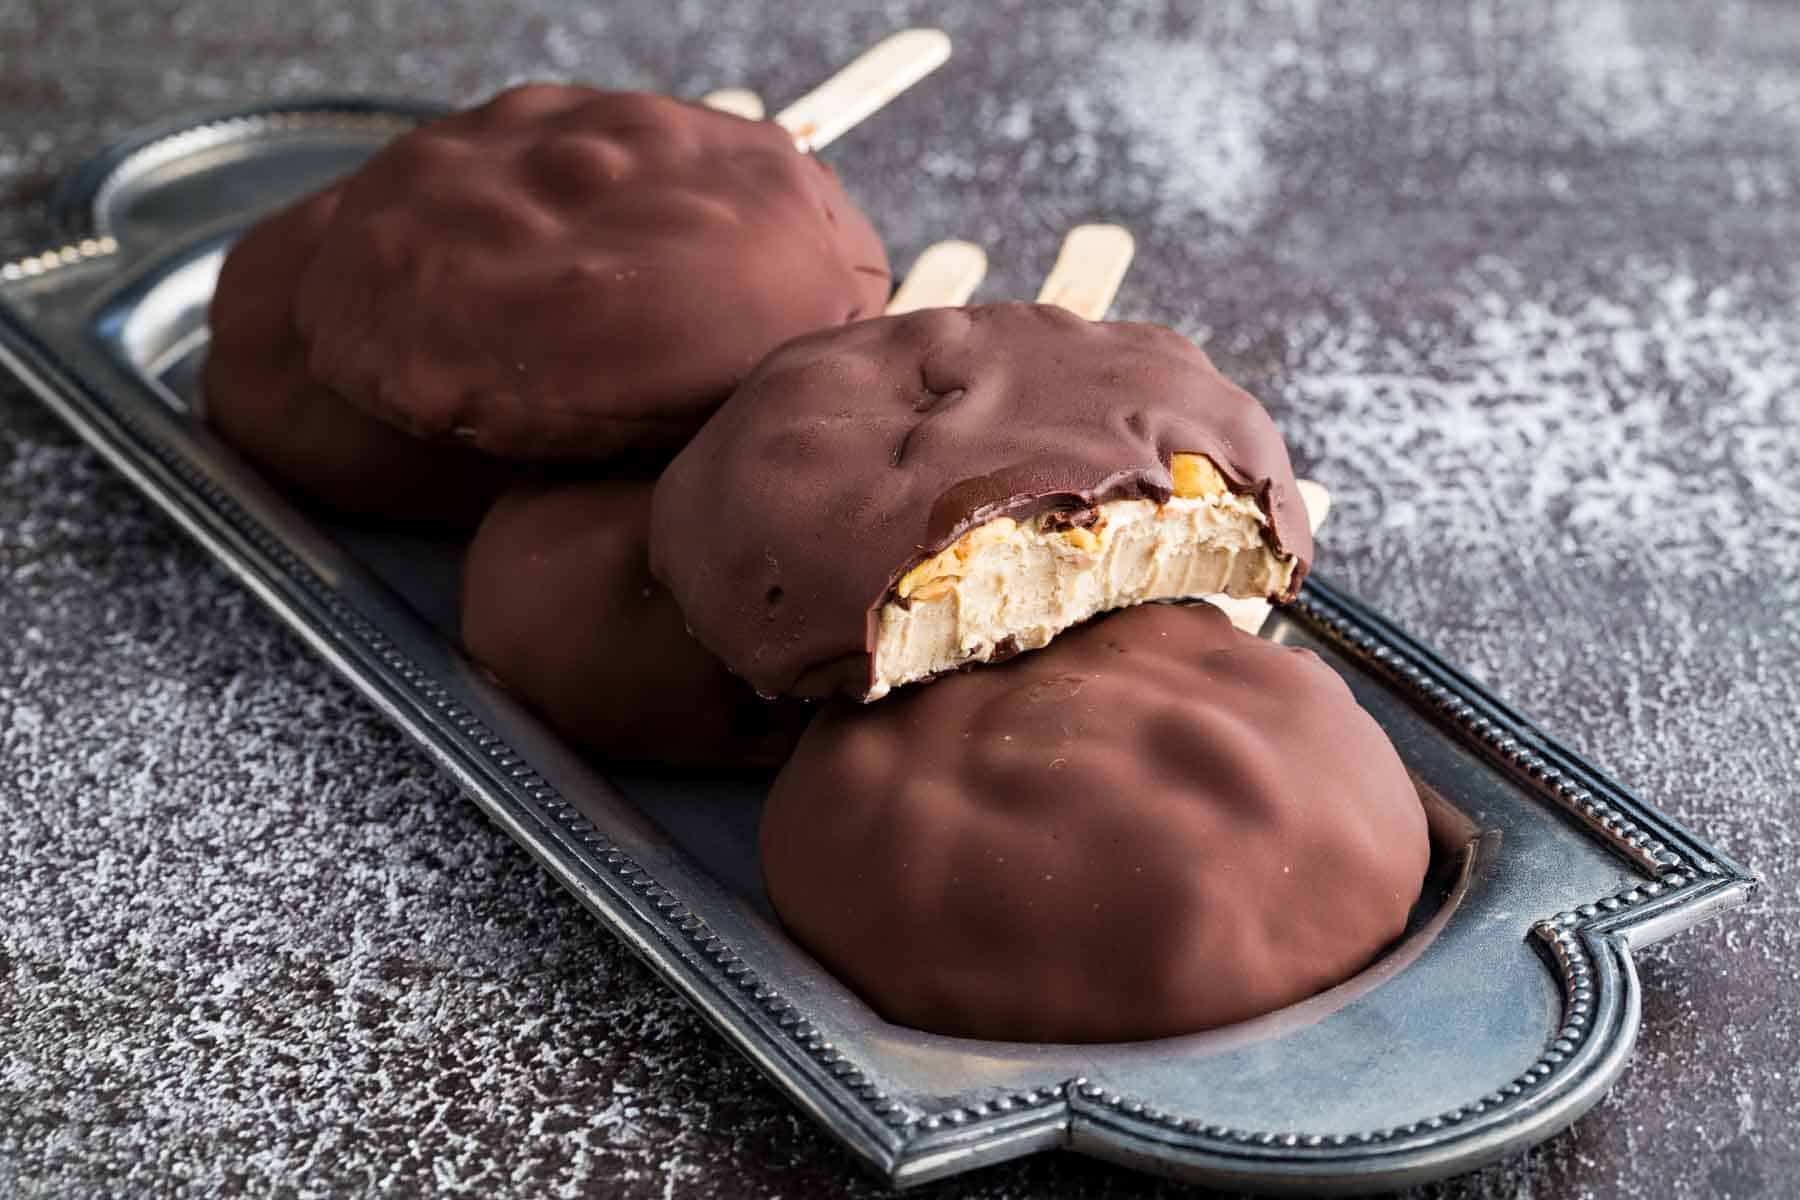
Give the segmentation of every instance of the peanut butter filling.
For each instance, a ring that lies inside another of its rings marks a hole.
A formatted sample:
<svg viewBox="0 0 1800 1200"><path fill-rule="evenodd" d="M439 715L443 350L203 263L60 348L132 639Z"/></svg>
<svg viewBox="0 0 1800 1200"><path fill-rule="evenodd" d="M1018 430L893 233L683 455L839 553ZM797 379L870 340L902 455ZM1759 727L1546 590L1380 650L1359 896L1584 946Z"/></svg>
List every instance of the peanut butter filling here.
<svg viewBox="0 0 1800 1200"><path fill-rule="evenodd" d="M880 611L872 687L864 699L877 700L893 688L955 668L1042 647L1062 631L1100 612L1150 601L1216 595L1266 597L1288 590L1297 562L1272 548L1266 516L1252 497L1233 492L1210 460L1198 454L1175 454L1171 466L1174 493L1165 504L1146 499L1116 500L1078 514L1052 511L1021 520L1000 517L972 529L951 546L907 570Z"/></svg>

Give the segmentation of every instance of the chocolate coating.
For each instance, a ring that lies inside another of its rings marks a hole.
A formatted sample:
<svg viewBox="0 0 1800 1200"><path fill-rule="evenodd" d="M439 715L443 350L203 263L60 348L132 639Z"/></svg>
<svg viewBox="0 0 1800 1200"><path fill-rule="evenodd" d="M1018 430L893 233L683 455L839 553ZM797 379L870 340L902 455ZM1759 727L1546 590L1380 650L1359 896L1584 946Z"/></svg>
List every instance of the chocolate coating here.
<svg viewBox="0 0 1800 1200"><path fill-rule="evenodd" d="M424 438L461 441L502 457L537 459L597 458L627 451L672 450L688 437L770 348L797 334L879 312L889 291L889 271L881 242L830 171L774 123L749 121L662 96L540 84L513 88L479 107L428 124L392 142L352 178L299 291L298 318L315 375L371 414Z"/></svg>
<svg viewBox="0 0 1800 1200"><path fill-rule="evenodd" d="M468 653L541 713L566 738L604 758L691 766L776 765L786 757L810 712L795 703L762 701L687 634L678 609L648 573L647 548L651 480L597 480L516 486L499 499L481 524L465 556L461 602L462 634Z"/></svg>
<svg viewBox="0 0 1800 1200"><path fill-rule="evenodd" d="M1150 604L1097 618L1032 655L958 674L866 707L839 703L817 717L776 781L761 820L762 861L769 895L790 933L888 1020L938 1033L1001 1040L1084 1042L1139 1040L1197 1031L1271 1012L1351 977L1402 931L1430 859L1425 810L1391 743L1338 676L1315 655L1240 633L1213 607Z"/></svg>
<svg viewBox="0 0 1800 1200"><path fill-rule="evenodd" d="M363 413L308 375L305 348L293 326L293 299L298 276L315 251L322 230L339 202L335 187L308 198L258 223L235 244L224 261L210 308L211 344L201 377L206 419L228 443L279 482L306 498L348 515L456 527L473 526L510 471L503 464L462 448L427 444Z"/></svg>
<svg viewBox="0 0 1800 1200"><path fill-rule="evenodd" d="M1190 451L1209 455L1233 489L1257 495L1279 549L1300 559L1295 590L1311 557L1311 535L1282 437L1262 405L1222 376L1202 351L1173 331L1147 324L1089 322L1050 305L998 304L877 319L795 340L769 356L665 472L657 490L651 568L671 588L694 634L764 695L862 695L869 687L879 608L903 570L987 520L1057 509L1085 509L1120 498L1169 499L1172 455Z"/></svg>

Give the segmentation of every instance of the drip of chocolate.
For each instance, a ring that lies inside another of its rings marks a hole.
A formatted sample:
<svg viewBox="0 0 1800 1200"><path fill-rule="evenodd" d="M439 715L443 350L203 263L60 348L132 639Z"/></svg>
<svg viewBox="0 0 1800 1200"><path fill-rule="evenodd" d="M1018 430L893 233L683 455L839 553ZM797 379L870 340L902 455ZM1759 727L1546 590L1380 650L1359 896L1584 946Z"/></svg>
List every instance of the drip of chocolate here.
<svg viewBox="0 0 1800 1200"><path fill-rule="evenodd" d="M518 485L496 501L465 555L461 609L462 638L470 655L536 710L567 739L605 759L687 766L774 766L782 762L811 712L795 703L762 701L688 635L672 599L648 574L647 543L652 481L610 480Z"/></svg>
<svg viewBox="0 0 1800 1200"><path fill-rule="evenodd" d="M672 451L688 438L769 349L795 335L879 312L889 292L889 270L879 238L826 165L796 148L785 130L661 96L538 83L505 91L482 106L432 122L393 141L344 184L340 204L301 283L297 313L314 374L362 410L422 438L459 442L508 459L590 459L634 451Z"/></svg>
<svg viewBox="0 0 1800 1200"><path fill-rule="evenodd" d="M1402 932L1430 859L1425 810L1394 748L1338 675L1312 653L1241 634L1213 607L1152 604L1105 615L1006 665L977 668L863 707L841 702L821 712L776 780L762 817L761 856L769 895L790 933L887 1020L941 1034L1012 1041L1113 1042L1183 1034L1244 1020L1294 1003L1353 976Z"/></svg>
<svg viewBox="0 0 1800 1200"><path fill-rule="evenodd" d="M339 191L332 187L259 222L236 243L224 261L209 312L211 342L202 377L205 417L222 438L274 479L305 498L346 515L451 527L473 526L512 470L503 463L461 448L427 444L365 414L309 376L304 346L292 324L296 280L318 245L319 235L338 204Z"/></svg>
<svg viewBox="0 0 1800 1200"><path fill-rule="evenodd" d="M695 635L763 695L861 695L869 689L878 612L901 571L987 520L1066 509L1077 525L1098 504L1121 498L1169 499L1172 455L1197 452L1211 458L1232 490L1254 495L1269 521L1275 547L1300 561L1291 587L1297 590L1313 546L1283 439L1264 408L1221 375L1201 350L1171 330L1146 324L1088 322L1051 305L997 304L881 318L796 339L771 354L667 469L657 489L651 568L669 586Z"/></svg>

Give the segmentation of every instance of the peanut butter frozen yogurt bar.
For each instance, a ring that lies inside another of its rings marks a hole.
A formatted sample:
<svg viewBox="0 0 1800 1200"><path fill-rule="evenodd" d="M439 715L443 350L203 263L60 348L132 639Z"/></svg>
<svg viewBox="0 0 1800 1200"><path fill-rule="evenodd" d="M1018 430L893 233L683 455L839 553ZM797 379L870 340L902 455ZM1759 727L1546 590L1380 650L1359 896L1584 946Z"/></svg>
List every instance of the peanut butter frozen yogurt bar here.
<svg viewBox="0 0 1800 1200"><path fill-rule="evenodd" d="M1096 613L1149 601L1223 595L1291 600L1312 559L1311 533L1282 437L1261 403L1233 384L1185 337L1155 325L1089 321L1053 305L1012 303L936 309L866 321L798 338L768 356L668 468L657 487L652 522L652 569L679 603L690 630L731 669L767 696L880 698L896 687L1037 648Z"/></svg>

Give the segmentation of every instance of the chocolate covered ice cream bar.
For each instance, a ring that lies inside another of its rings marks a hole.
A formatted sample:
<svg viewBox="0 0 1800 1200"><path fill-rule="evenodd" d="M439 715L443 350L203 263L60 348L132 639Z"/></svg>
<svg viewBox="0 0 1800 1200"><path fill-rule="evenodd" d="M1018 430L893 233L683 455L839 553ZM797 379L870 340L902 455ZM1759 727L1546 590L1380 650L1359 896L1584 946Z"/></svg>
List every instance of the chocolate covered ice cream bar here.
<svg viewBox="0 0 1800 1200"><path fill-rule="evenodd" d="M653 519L652 568L673 592L693 633L763 695L879 697L896 687L1045 645L1061 631L1099 612L1152 600L1224 594L1283 600L1294 596L1311 560L1311 535L1283 440L1268 412L1181 335L1153 325L1087 321L1053 305L997 304L876 319L796 339L769 356L671 465L658 485Z"/></svg>
<svg viewBox="0 0 1800 1200"><path fill-rule="evenodd" d="M451 528L473 526L497 492L518 472L516 466L461 446L423 442L360 410L309 374L306 347L292 324L295 280L312 258L341 197L341 188L334 185L264 219L237 241L224 260L210 306L210 344L202 376L202 407L207 421L222 438L288 491L345 516Z"/></svg>
<svg viewBox="0 0 1800 1200"><path fill-rule="evenodd" d="M829 170L774 122L751 121L664 96L535 83L509 90L480 106L430 123L391 143L351 178L298 285L294 318L315 378L369 414L418 437L467 445L500 457L541 460L666 451L684 441L766 351L795 334L881 312L890 285L882 242Z"/></svg>
<svg viewBox="0 0 1800 1200"><path fill-rule="evenodd" d="M678 610L648 574L646 547L652 480L600 479L515 486L492 507L472 540L463 567L460 620L465 647L473 657L573 743L607 760L699 767L773 766L782 762L809 715L804 704L763 701L685 633Z"/></svg>
<svg viewBox="0 0 1800 1200"><path fill-rule="evenodd" d="M350 176L255 225L227 255L210 314L212 342L203 382L208 419L224 438L289 489L347 515L450 526L472 524L496 490L521 471L503 460L630 456L662 462L766 349L797 332L879 311L888 289L886 258L872 229L811 151L827 143L944 61L950 44L940 32L915 28L887 38L767 122L755 94L726 88L697 106L667 97L557 84L524 85L405 133Z"/></svg>
<svg viewBox="0 0 1800 1200"><path fill-rule="evenodd" d="M761 853L768 893L790 933L888 1020L941 1034L1002 1040L1105 1042L1172 1036L1243 1020L1296 1002L1355 975L1403 931L1431 859L1425 810L1396 750L1339 676L1315 655L1239 632L1213 607L1155 604L1098 617L1037 653L898 693L878 705L833 704L810 725L773 787L761 821Z"/></svg>
<svg viewBox="0 0 1800 1200"><path fill-rule="evenodd" d="M616 477L519 484L500 497L482 521L464 559L460 616L463 641L470 656L571 741L604 759L694 767L773 766L783 760L811 713L808 705L761 700L688 635L673 599L649 574L647 549L653 479ZM985 254L965 241L929 246L909 273L895 304L958 304L966 300L985 271Z"/></svg>

